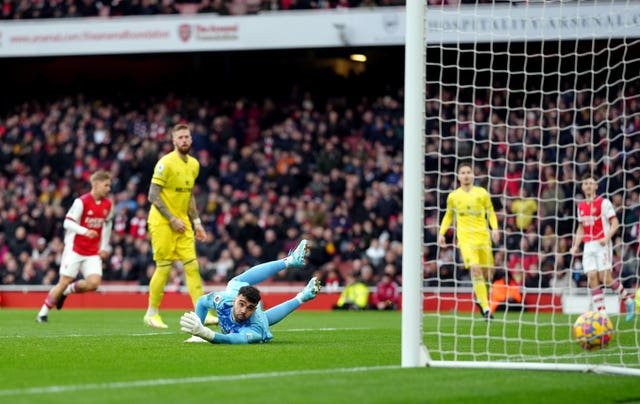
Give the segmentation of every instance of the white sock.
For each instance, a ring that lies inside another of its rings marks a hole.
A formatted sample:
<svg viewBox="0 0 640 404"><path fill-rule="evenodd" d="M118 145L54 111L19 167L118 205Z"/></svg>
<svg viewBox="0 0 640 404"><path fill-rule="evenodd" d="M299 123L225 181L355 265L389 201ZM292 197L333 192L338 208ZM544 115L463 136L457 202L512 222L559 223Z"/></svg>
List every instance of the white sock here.
<svg viewBox="0 0 640 404"><path fill-rule="evenodd" d="M149 316L151 316L159 314L159 309L157 308L148 307L146 315Z"/></svg>
<svg viewBox="0 0 640 404"><path fill-rule="evenodd" d="M51 310L45 305L44 304L41 308L39 313L38 314L39 317L46 316L49 314L47 313Z"/></svg>

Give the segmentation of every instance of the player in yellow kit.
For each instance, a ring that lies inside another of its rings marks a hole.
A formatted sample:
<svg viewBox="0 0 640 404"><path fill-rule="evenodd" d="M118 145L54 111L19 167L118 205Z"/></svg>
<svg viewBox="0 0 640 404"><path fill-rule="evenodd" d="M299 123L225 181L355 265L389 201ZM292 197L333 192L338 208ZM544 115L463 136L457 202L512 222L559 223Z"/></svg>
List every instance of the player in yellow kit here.
<svg viewBox="0 0 640 404"><path fill-rule="evenodd" d="M194 305L203 294L203 288L196 256L194 233L197 241L205 241L206 234L199 218L192 190L199 173L200 165L196 159L189 155L192 143L192 138L188 125L179 124L174 127L172 135L174 150L161 158L156 164L150 186L148 198L152 205L149 214L148 223L156 269L150 281L148 310L144 317L144 323L155 328L167 328L159 313L159 307L163 297L164 289L171 271L173 261L181 261L184 268L189 293Z"/></svg>
<svg viewBox="0 0 640 404"><path fill-rule="evenodd" d="M457 243L466 269L470 270L474 293L486 320L492 318L489 304L487 283L490 282L494 262L491 241L498 243L500 239L496 214L488 192L484 188L473 185L474 175L470 163L461 163L458 167L458 179L461 186L448 195L446 212L442 220L439 236L439 243L443 248L446 244L445 235L452 223L455 215L455 220Z"/></svg>

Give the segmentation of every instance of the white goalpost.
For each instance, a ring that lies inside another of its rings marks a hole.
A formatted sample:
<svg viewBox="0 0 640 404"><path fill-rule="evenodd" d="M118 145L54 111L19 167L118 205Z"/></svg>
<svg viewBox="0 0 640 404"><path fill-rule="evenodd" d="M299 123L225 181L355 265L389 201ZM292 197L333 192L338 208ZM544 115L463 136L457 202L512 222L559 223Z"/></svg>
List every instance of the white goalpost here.
<svg viewBox="0 0 640 404"><path fill-rule="evenodd" d="M408 0L406 10L403 232L402 366L522 369L599 372L640 376L640 320L625 321L625 311L614 292L605 288L607 311L616 331L607 349L585 352L572 338L573 323L578 315L590 309L590 298L581 269L581 257L568 254L576 228L575 209L582 196L579 179L586 171L600 177L598 192L613 202L621 226L614 240L614 274L632 294L639 287L640 193L640 2L628 0L526 2L426 5L424 1ZM486 322L476 307L469 277L454 247L440 248L436 238L448 194L458 186L455 174L462 161L472 162L476 184L489 190L497 214L502 241L494 247L494 279L502 279L518 292L501 301L495 292L490 299L496 308L493 321Z"/></svg>

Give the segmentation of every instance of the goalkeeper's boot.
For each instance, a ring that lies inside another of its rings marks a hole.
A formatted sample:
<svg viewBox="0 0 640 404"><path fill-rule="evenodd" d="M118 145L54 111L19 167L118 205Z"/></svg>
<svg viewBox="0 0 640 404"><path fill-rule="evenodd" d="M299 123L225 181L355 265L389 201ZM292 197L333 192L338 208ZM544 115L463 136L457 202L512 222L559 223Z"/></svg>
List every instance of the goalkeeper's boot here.
<svg viewBox="0 0 640 404"><path fill-rule="evenodd" d="M219 318L211 314L207 314L206 319L205 317L204 325L214 325L214 326L219 324Z"/></svg>
<svg viewBox="0 0 640 404"><path fill-rule="evenodd" d="M145 315L144 320L145 324L150 327L160 329L165 329L169 327L163 322L163 321L159 313L154 315Z"/></svg>
<svg viewBox="0 0 640 404"><path fill-rule="evenodd" d="M637 308L636 306L636 302L633 298L629 297L625 300L625 306L627 314L625 318L626 322L630 322L635 316Z"/></svg>
<svg viewBox="0 0 640 404"><path fill-rule="evenodd" d="M56 304L56 308L59 310L62 308L65 301L68 295L64 295L64 294L60 296Z"/></svg>
<svg viewBox="0 0 640 404"><path fill-rule="evenodd" d="M317 277L313 277L308 283L302 291L298 293L296 297L300 299L303 303L315 298L321 289L321 285L319 280Z"/></svg>
<svg viewBox="0 0 640 404"><path fill-rule="evenodd" d="M48 316L44 315L45 316L37 316L36 321L39 323L48 323Z"/></svg>
<svg viewBox="0 0 640 404"><path fill-rule="evenodd" d="M494 319L494 317L491 312L490 310L486 310L483 312L483 316L486 321L489 322Z"/></svg>
<svg viewBox="0 0 640 404"><path fill-rule="evenodd" d="M308 254L308 241L303 239L297 246L296 248L290 251L286 260L286 266L289 268L299 268L305 266L305 259Z"/></svg>

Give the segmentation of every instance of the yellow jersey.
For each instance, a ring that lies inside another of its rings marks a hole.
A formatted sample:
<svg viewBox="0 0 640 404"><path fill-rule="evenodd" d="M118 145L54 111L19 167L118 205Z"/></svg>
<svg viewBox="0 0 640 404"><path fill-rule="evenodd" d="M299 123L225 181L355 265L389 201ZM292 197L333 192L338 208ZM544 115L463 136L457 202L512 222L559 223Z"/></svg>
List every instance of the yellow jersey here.
<svg viewBox="0 0 640 404"><path fill-rule="evenodd" d="M516 214L516 226L521 230L526 230L532 222L535 214L538 208L537 203L534 199L530 198L523 199L517 199L512 202L511 211Z"/></svg>
<svg viewBox="0 0 640 404"><path fill-rule="evenodd" d="M191 156L187 155L187 161L182 160L176 151L172 151L161 158L157 163L155 167L151 182L161 187L160 197L174 216L182 220L189 228L191 224L188 215L188 209L192 193L192 189L199 174L200 166L198 161ZM148 221L150 225L164 223L168 223L168 220L160 213L156 207L152 205L149 215Z"/></svg>
<svg viewBox="0 0 640 404"><path fill-rule="evenodd" d="M498 228L497 218L488 192L483 187L473 186L468 192L460 187L448 195L447 201L446 212L441 223L440 234L445 234L451 225L455 216L458 244L477 245L490 244L491 240L488 225L489 224L493 230Z"/></svg>

